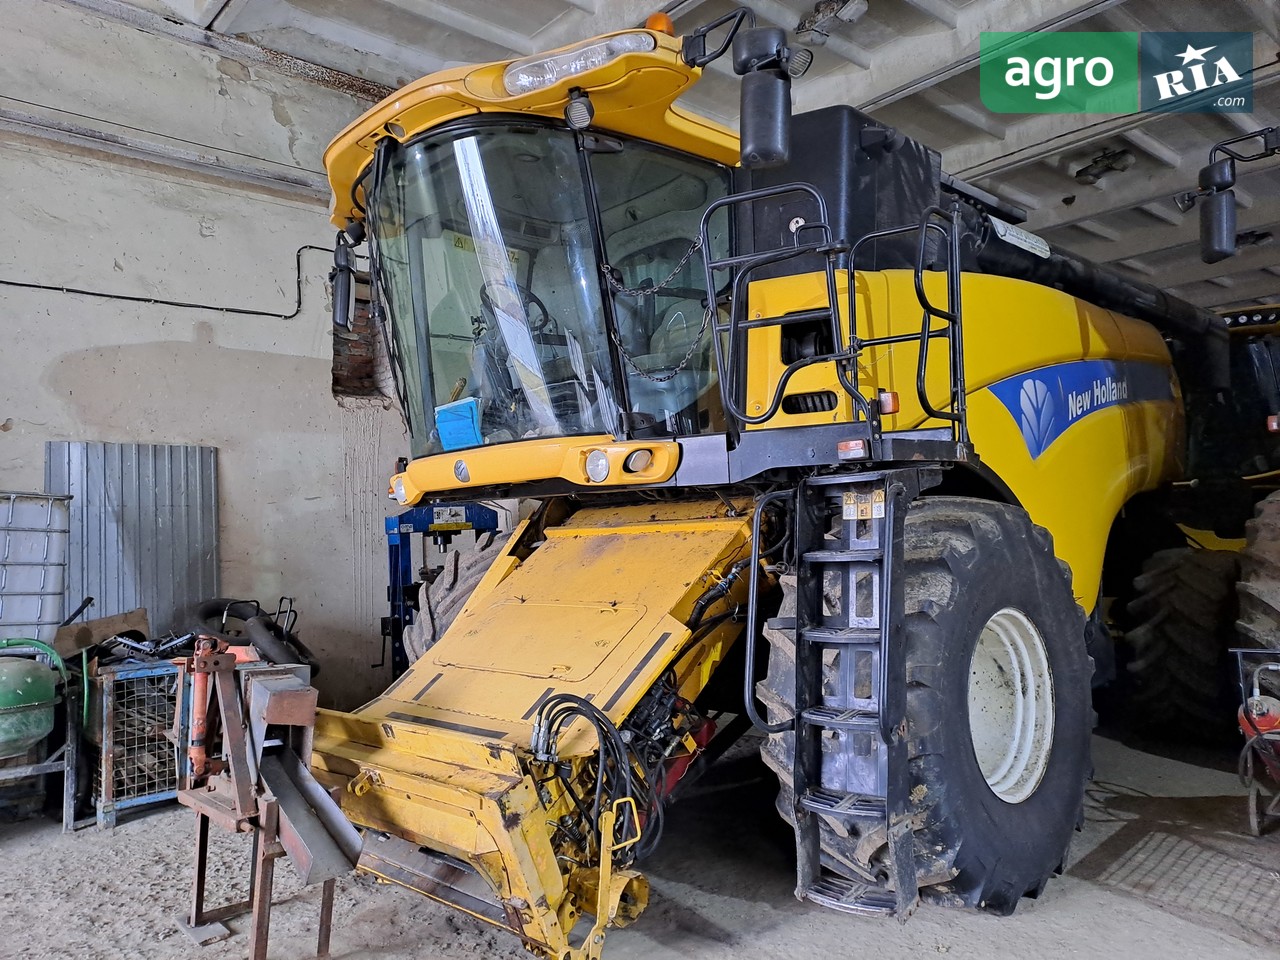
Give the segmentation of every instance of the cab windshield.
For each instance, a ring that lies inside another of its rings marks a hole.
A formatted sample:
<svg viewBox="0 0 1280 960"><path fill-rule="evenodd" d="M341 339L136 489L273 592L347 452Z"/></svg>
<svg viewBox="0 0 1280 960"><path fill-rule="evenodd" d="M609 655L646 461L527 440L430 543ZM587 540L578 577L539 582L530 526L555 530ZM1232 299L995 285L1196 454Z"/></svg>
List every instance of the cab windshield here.
<svg viewBox="0 0 1280 960"><path fill-rule="evenodd" d="M584 154L569 131L541 124L488 124L382 147L368 188L378 290L390 325L393 353L415 457L530 438L602 434L657 436L705 432L723 427L700 259L691 249L705 205L728 190L725 169L640 143L592 137ZM713 243L727 245L727 229L720 228ZM595 185L595 203L588 203L588 181Z"/></svg>

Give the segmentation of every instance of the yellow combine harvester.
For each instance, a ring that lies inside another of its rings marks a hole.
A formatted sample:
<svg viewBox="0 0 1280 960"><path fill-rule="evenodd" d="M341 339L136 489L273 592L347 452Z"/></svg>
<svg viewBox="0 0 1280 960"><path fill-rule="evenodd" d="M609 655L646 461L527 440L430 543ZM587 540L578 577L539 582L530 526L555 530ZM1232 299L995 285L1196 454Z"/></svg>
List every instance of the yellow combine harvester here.
<svg viewBox="0 0 1280 960"><path fill-rule="evenodd" d="M796 828L797 896L851 913L907 915L921 896L1006 913L1061 866L1088 778L1090 662L1085 639L1115 518L1129 499L1181 473L1183 390L1222 387L1227 343L1220 319L1057 250L1013 225L998 199L941 173L938 154L848 107L790 117L789 85L807 57L740 9L681 39L662 20L528 59L446 70L405 87L346 129L326 152L340 241L335 274L339 320L350 281L350 247L365 240L414 454L389 487L401 505L527 496L541 505L501 546L456 618L382 696L352 714L321 712L313 765L366 835L360 867L515 932L533 952L558 959L598 956L607 928L632 922L646 906L647 882L636 866L658 841L669 798L750 724L768 734L762 753L780 780L779 811ZM675 105L708 63L729 50L742 83L742 138ZM1169 343L1188 361L1176 376Z"/></svg>

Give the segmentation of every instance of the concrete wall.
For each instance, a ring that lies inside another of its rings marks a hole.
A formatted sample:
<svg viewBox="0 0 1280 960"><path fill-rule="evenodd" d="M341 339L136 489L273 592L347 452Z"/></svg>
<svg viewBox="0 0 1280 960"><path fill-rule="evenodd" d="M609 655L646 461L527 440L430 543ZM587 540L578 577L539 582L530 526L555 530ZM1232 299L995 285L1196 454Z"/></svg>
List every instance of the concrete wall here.
<svg viewBox="0 0 1280 960"><path fill-rule="evenodd" d="M375 401L336 402L330 391L331 338L325 283L329 254L303 249L301 307L295 317L296 251L307 245L332 246L325 198L315 191L324 143L367 105L347 95L53 1L0 0L0 182L4 183L5 241L0 247L0 279L204 305L186 308L0 285L0 489L40 489L45 441L52 439L209 444L219 449L223 592L273 602L281 593L297 597L302 635L325 663L320 685L327 702L350 706L384 687L390 671L368 669L378 656L377 619L385 608L383 517L386 475L406 446L399 415ZM279 317L248 316L208 309L220 306L266 311Z"/></svg>

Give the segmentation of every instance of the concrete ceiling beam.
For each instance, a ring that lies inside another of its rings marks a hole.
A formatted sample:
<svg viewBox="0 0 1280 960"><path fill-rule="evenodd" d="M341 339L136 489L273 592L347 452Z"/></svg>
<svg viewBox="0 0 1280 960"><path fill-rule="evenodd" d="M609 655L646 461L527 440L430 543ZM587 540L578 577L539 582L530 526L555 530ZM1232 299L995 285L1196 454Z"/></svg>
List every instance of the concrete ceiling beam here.
<svg viewBox="0 0 1280 960"><path fill-rule="evenodd" d="M945 0L905 0L909 5L950 28L956 28L960 17L960 11Z"/></svg>
<svg viewBox="0 0 1280 960"><path fill-rule="evenodd" d="M1000 120L999 116L991 113L980 106L964 101L941 89L934 87L923 91L918 95L929 105L967 126L980 131L1002 141L1007 131L1007 125Z"/></svg>
<svg viewBox="0 0 1280 960"><path fill-rule="evenodd" d="M1002 0L977 0L957 10L954 25L939 21L931 32L906 34L876 48L868 70L845 66L827 73L809 83L796 84L796 108L806 110L846 102L870 111L928 88L978 65L980 34L984 31L1058 30L1120 4L1124 0L1022 0L1014 5Z"/></svg>

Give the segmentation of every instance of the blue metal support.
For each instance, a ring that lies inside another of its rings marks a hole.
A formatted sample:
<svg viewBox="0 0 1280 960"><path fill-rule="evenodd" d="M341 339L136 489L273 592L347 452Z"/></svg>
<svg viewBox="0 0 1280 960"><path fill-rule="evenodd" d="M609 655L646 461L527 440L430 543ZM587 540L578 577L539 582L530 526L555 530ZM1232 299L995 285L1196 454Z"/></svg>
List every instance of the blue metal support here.
<svg viewBox="0 0 1280 960"><path fill-rule="evenodd" d="M414 534L429 536L443 549L458 532L471 531L477 536L485 532L498 530L498 513L482 504L470 502L413 507L401 514L385 517L385 529L388 545L389 587L388 592L390 615L382 619L383 655L376 668L385 664L386 645L390 640L393 678L405 673L409 665L403 642L403 629L414 621L418 582L414 565L412 544Z"/></svg>

